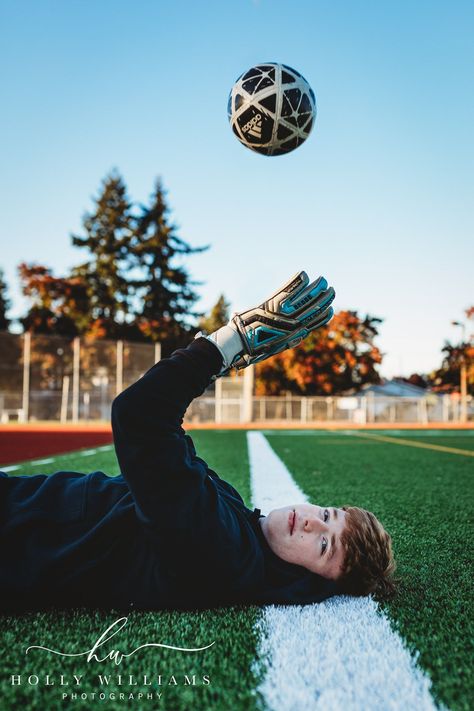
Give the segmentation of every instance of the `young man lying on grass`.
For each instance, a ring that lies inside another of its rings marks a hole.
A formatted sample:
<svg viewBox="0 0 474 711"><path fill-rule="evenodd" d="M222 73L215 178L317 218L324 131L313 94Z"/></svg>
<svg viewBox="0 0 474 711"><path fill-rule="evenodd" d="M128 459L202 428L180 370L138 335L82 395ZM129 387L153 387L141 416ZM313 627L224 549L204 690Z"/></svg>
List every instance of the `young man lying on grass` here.
<svg viewBox="0 0 474 711"><path fill-rule="evenodd" d="M322 277L310 284L306 272L298 273L262 305L234 316L227 325L158 362L143 377L116 398L111 411L115 449L121 471L120 477L109 477L100 471L87 475L62 471L49 476L0 476L0 604L4 610L19 611L38 608L82 606L128 609L197 608L236 603L315 603L337 593L385 595L393 590L391 578L394 567L390 538L373 514L355 507L337 508L306 504L290 505L262 516L259 509L248 510L238 492L197 456L192 440L181 426L189 402L201 395L214 378L227 373L233 367L242 368L299 343L308 333L330 321L334 291Z"/></svg>

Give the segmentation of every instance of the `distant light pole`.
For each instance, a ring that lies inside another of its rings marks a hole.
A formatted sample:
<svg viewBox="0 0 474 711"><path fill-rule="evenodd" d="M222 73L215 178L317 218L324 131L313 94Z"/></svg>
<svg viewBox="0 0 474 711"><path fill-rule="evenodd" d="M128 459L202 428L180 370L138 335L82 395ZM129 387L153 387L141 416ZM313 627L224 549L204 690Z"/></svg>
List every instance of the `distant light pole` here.
<svg viewBox="0 0 474 711"><path fill-rule="evenodd" d="M464 423L467 422L467 372L466 361L463 353L461 354L460 369L460 400L461 404L460 417L460 421ZM465 334L466 328L464 323L457 321L451 321L452 325L462 328L462 344L464 347L465 341Z"/></svg>

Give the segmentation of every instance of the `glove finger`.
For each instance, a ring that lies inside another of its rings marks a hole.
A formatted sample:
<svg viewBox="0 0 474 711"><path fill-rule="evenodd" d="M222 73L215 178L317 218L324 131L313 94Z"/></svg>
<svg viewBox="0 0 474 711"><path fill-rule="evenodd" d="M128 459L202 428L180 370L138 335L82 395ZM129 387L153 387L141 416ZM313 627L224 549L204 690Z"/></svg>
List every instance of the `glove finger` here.
<svg viewBox="0 0 474 711"><path fill-rule="evenodd" d="M288 348L293 348L300 344L303 339L303 336L298 336L300 337L290 340L288 344Z"/></svg>
<svg viewBox="0 0 474 711"><path fill-rule="evenodd" d="M328 307L330 308L314 315L312 319L304 324L305 328L307 329L308 333L321 327L327 324L332 318L334 314L334 311L332 307Z"/></svg>
<svg viewBox="0 0 474 711"><path fill-rule="evenodd" d="M311 321L314 317L319 315L328 308L335 298L335 290L331 287L321 294L320 294L316 300L308 305L306 309L297 317L298 322L304 325L309 321Z"/></svg>
<svg viewBox="0 0 474 711"><path fill-rule="evenodd" d="M315 305L317 306L319 311L325 308L330 305L333 301L335 297L335 291L333 287L329 287L326 291L322 292L315 301Z"/></svg>
<svg viewBox="0 0 474 711"><path fill-rule="evenodd" d="M309 277L305 271L301 271L295 274L268 298L266 302L267 304L275 300L277 304L286 299L289 294L298 293L305 288L309 281ZM270 310L276 310L275 308Z"/></svg>
<svg viewBox="0 0 474 711"><path fill-rule="evenodd" d="M280 313L290 316L294 315L297 312L306 307L312 302L316 300L320 294L328 288L328 284L325 278L320 276L305 288L295 291L290 295L282 300L279 305L279 309Z"/></svg>
<svg viewBox="0 0 474 711"><path fill-rule="evenodd" d="M328 282L323 276L319 276L319 277L306 287L302 293L298 295L298 302L303 301L307 301L310 299L314 300L323 292L328 289Z"/></svg>

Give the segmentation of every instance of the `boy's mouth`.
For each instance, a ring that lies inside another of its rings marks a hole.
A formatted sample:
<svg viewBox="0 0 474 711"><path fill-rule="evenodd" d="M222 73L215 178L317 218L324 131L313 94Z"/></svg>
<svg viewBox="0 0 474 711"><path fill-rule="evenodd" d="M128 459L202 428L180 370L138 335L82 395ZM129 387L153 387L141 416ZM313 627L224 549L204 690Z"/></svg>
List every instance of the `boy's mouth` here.
<svg viewBox="0 0 474 711"><path fill-rule="evenodd" d="M289 516L289 523L290 531L290 535L292 535L295 526L296 518L296 511L293 509Z"/></svg>

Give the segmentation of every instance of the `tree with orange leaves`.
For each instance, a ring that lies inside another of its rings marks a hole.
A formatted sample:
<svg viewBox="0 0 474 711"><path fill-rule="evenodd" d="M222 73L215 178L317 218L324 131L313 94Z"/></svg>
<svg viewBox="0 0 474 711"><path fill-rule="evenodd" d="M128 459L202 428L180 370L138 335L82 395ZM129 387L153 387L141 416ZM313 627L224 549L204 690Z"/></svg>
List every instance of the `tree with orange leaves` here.
<svg viewBox="0 0 474 711"><path fill-rule="evenodd" d="M37 333L75 336L83 332L89 326L89 303L86 283L78 276L60 277L55 277L49 267L37 264L21 263L18 268L23 294L31 299L32 303L27 314L20 320L25 330Z"/></svg>
<svg viewBox="0 0 474 711"><path fill-rule="evenodd" d="M313 332L298 346L280 353L256 366L256 395L275 395L288 390L298 394L309 395L332 395L353 389L358 391L365 383L376 383L381 380L376 368L382 361L382 353L374 343L374 339L378 334L377 326L383 319L368 315L363 318L355 311L341 311L336 314L329 324Z"/></svg>
<svg viewBox="0 0 474 711"><path fill-rule="evenodd" d="M473 335L465 332L465 324L454 324L464 326L463 335L463 340L457 344L453 344L447 341L442 349L443 357L442 363L440 368L430 374L429 380L434 390L438 392L450 393L451 392L459 392L460 388L461 372L461 367L465 365L467 392L474 396L474 348ZM474 306L465 310L465 316L468 321L474 321Z"/></svg>

